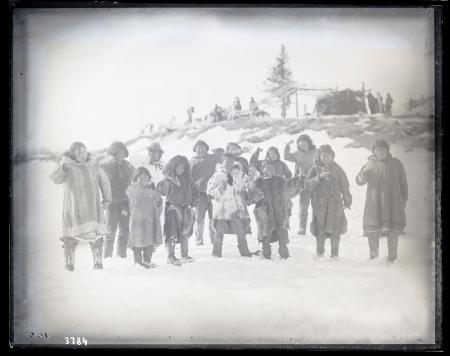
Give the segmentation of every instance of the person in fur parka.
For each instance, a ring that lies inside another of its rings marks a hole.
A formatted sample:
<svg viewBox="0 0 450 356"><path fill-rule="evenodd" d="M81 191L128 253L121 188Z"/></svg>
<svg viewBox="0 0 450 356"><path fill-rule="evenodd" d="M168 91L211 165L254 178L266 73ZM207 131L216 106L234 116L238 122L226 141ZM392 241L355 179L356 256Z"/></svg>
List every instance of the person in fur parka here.
<svg viewBox="0 0 450 356"><path fill-rule="evenodd" d="M290 145L293 141L287 143L284 150L284 159L295 163L295 169L294 176L299 176L303 180L305 179L311 168L317 155L317 150L310 136L306 134L302 134L297 139L297 151L291 153ZM305 185L299 192L299 212L300 228L297 234L304 235L306 234L308 216L308 211L311 199L311 191L307 189Z"/></svg>
<svg viewBox="0 0 450 356"><path fill-rule="evenodd" d="M166 200L164 216L164 231L165 241L168 252L168 263L176 265L181 265L181 261L175 257L175 244L180 242L181 248L182 262L193 262L193 258L188 255L188 238L193 234L194 214L192 207L193 203L193 195L194 189L190 171L190 166L186 157L177 155L169 161L163 170L164 179L158 183L157 188L161 195L166 196Z"/></svg>
<svg viewBox="0 0 450 356"><path fill-rule="evenodd" d="M104 258L112 257L117 233L117 244L116 248L118 256L124 258L127 256L127 247L129 235L129 229L130 211L128 198L126 192L127 187L131 184L135 169L131 163L125 159L129 156L127 146L119 140L112 143L108 150L108 155L99 160L99 163L107 175L111 185L112 201L106 210L106 218L108 233L105 238Z"/></svg>
<svg viewBox="0 0 450 356"><path fill-rule="evenodd" d="M251 257L252 253L249 250L246 238L247 231L251 221L247 209L247 205L252 203L257 200L253 195L255 191L253 187L258 172L253 168L250 169L250 176L245 174L240 163L236 161L233 155L228 153L224 155L224 162L217 165L216 172L210 179L207 186L207 194L212 197L213 209L213 221L215 232L212 255L216 257L222 257L222 247L224 234L236 234L238 242L238 249L242 257Z"/></svg>
<svg viewBox="0 0 450 356"><path fill-rule="evenodd" d="M370 258L374 258L378 257L379 244L379 238L383 236L387 236L388 246L388 261L393 262L397 257L398 236L404 233L404 229L406 225L405 208L408 197L408 185L406 173L402 162L398 159L393 157L389 150L389 144L383 140L377 140L373 146L372 155L368 158L368 162L362 167L356 178L356 183L361 186L367 184L367 190L363 221L363 235L368 237L370 252Z"/></svg>
<svg viewBox="0 0 450 356"><path fill-rule="evenodd" d="M287 181L283 178L276 175L276 163L270 160L264 160L262 164L263 175L255 180L255 187L261 190L263 194L262 199L257 202L255 206L254 212L258 228L258 240L262 242L263 252L263 257L267 259L271 259L271 248L270 243L279 241L279 253L281 258L285 259L289 257L289 252L287 246L289 242L288 233L288 210L285 203L288 198L287 193Z"/></svg>
<svg viewBox="0 0 450 356"><path fill-rule="evenodd" d="M103 238L107 231L103 208L109 205L112 199L110 182L106 174L98 164L96 160L92 159L84 144L80 142L74 142L68 151L63 154L59 161L56 170L50 175L50 179L57 184L64 184L63 215L63 228L61 240L64 244L65 268L69 271L74 271L75 251L79 241L90 242L94 263L94 270L103 268L102 258ZM100 191L103 199L101 201Z"/></svg>
<svg viewBox="0 0 450 356"><path fill-rule="evenodd" d="M151 260L154 249L162 243L162 233L160 219L162 211L162 199L160 195L156 190L154 185L151 181L151 176L148 170L144 167L139 167L136 171L131 185L127 188L126 193L129 199L130 209L130 233L127 247L133 250L134 258L135 263L141 265L146 268L155 267Z"/></svg>
<svg viewBox="0 0 450 356"><path fill-rule="evenodd" d="M198 140L194 145L193 149L196 154L190 161L191 173L195 189L194 194L194 200L195 218L196 222L194 232L197 245L203 245L204 242L203 237L206 213L208 213L209 223L209 235L211 242L213 241L214 233L212 222L212 205L211 198L206 193L207 182L211 177L214 174L217 163L219 163L220 156L215 154L208 154L209 146L204 140Z"/></svg>
<svg viewBox="0 0 450 356"><path fill-rule="evenodd" d="M275 170L274 176L281 177L289 181L292 177L292 174L285 162L281 161L280 151L274 146L268 148L265 159L263 160L259 160L259 155L262 149L258 148L252 155L250 161L250 165L256 168L259 174L263 174L263 167L264 163L268 161L272 162ZM290 218L293 204L292 199L296 194L291 197L286 197L286 203L288 216ZM299 184L299 186L298 193L301 189ZM295 180L299 180L300 178L295 178Z"/></svg>
<svg viewBox="0 0 450 356"><path fill-rule="evenodd" d="M268 148L266 155L265 160L269 160L273 162L273 166L275 169L274 175L280 177L288 179L292 177L292 173L286 164L281 160L281 156L279 152L278 148L273 146ZM258 171L261 175L263 170L263 160L259 160L259 156L262 149L258 148L252 155L250 159L250 165L254 166Z"/></svg>
<svg viewBox="0 0 450 356"><path fill-rule="evenodd" d="M319 149L314 165L310 170L304 184L312 191L311 202L313 210L313 218L310 227L311 232L316 238L317 256L321 258L324 254L324 249L325 239L329 237L331 244L331 257L338 257L340 236L347 231L347 222L343 208L350 208L352 201L352 196L349 190L349 183L344 170L334 161L335 153L329 145L323 145Z"/></svg>

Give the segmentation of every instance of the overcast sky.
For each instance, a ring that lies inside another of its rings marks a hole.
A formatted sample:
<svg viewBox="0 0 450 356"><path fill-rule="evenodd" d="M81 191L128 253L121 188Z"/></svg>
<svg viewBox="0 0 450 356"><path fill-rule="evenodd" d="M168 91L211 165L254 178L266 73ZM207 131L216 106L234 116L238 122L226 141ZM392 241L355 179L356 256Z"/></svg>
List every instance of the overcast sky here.
<svg viewBox="0 0 450 356"><path fill-rule="evenodd" d="M141 125L151 120L156 126L175 116L179 122L185 120L187 107L193 105L196 111L195 116L204 116L217 104L228 107L237 95L245 109L252 95L258 101L264 97L263 82L282 44L286 46L295 80L308 86L360 89L362 80L370 88L383 94L391 93L394 99L394 110L400 110L403 103L410 97L433 95L433 59L424 57L426 43L432 44L433 12L425 9L145 9L28 9L16 11L14 22L14 118L16 142L19 146L65 148L74 140L84 141L91 149L105 146L114 139L124 140L136 136Z"/></svg>

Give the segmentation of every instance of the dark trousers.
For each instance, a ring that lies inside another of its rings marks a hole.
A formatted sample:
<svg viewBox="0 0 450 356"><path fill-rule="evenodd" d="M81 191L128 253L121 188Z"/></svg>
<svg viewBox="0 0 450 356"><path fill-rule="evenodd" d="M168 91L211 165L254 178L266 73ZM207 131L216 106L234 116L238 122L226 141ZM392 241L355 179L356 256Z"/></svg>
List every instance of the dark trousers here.
<svg viewBox="0 0 450 356"><path fill-rule="evenodd" d="M331 235L330 237L331 253L331 257L338 257L339 253L339 249L340 235ZM317 255L321 256L324 255L325 249L325 244L326 238L327 236L323 234L324 235L320 235L316 236L316 251Z"/></svg>
<svg viewBox="0 0 450 356"><path fill-rule="evenodd" d="M133 247L133 249L134 259L135 263L140 263L144 262L149 264L151 261L152 256L153 252L153 246L148 246L146 247L141 248Z"/></svg>
<svg viewBox="0 0 450 356"><path fill-rule="evenodd" d="M63 246L65 261L66 266L74 266L75 262L75 254L76 248L78 244L78 240L70 237L65 237ZM94 265L101 265L102 263L103 238L100 238L95 241L90 243L91 250L93 258Z"/></svg>
<svg viewBox="0 0 450 356"><path fill-rule="evenodd" d="M214 238L213 243L213 249L212 254L216 256L221 256L222 254L223 239L225 233L231 233L237 235L237 246L241 256L250 256L251 254L249 250L246 238L246 232L242 222L238 221L231 221L231 220L226 223L229 225L226 229L222 226L216 229ZM226 224L222 220L221 225Z"/></svg>
<svg viewBox="0 0 450 356"><path fill-rule="evenodd" d="M197 242L203 242L203 237L205 221L206 212L208 212L209 224L209 236L212 243L214 236L214 231L212 219L212 203L210 198L204 193L200 193L197 200L195 207L195 219L196 223L195 228L195 236Z"/></svg>
<svg viewBox="0 0 450 356"><path fill-rule="evenodd" d="M175 257L175 252L176 244L175 240L171 238L167 238L166 241L166 246L168 254L168 257L171 258ZM184 257L188 257L188 237L182 237L180 240L180 244L181 256Z"/></svg>
<svg viewBox="0 0 450 356"><path fill-rule="evenodd" d="M299 209L300 229L306 230L307 226L308 213L308 209L310 204L311 198L311 191L309 190L301 190L299 194Z"/></svg>
<svg viewBox="0 0 450 356"><path fill-rule="evenodd" d="M128 203L111 203L106 210L106 215L107 233L105 237L105 245L104 256L105 258L113 256L113 252L116 235L117 232L117 255L121 257L127 257L127 247L129 236L129 225L130 213ZM126 211L126 215L122 214L122 211Z"/></svg>
<svg viewBox="0 0 450 356"><path fill-rule="evenodd" d="M388 253L388 260L393 261L397 259L398 249L398 235L393 233L389 233L387 237ZM368 237L368 240L370 252L370 258L374 258L378 257L379 253L379 240L380 236L375 234L373 235Z"/></svg>
<svg viewBox="0 0 450 356"><path fill-rule="evenodd" d="M280 257L284 258L288 258L289 256L289 251L287 246L288 240L284 236L284 234L279 234L279 241L278 239L279 246L278 250ZM271 235L264 237L262 243L262 250L264 258L269 259L271 258Z"/></svg>

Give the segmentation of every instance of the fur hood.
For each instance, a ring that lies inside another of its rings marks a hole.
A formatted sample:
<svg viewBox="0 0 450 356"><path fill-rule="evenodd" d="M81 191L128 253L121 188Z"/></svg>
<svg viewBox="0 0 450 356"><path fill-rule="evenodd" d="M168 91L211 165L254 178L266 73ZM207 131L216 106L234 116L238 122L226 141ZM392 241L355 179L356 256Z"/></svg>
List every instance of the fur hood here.
<svg viewBox="0 0 450 356"><path fill-rule="evenodd" d="M273 151L275 152L277 157L277 161L279 161L281 158L280 152L279 152L278 148L277 148L273 146L272 146L268 148L267 150L266 157L267 160L268 156L269 151Z"/></svg>
<svg viewBox="0 0 450 356"><path fill-rule="evenodd" d="M388 154L386 158L387 159L381 160L377 157L374 155L369 156L368 159L369 162L384 162L388 161L393 158L391 153L388 153Z"/></svg>
<svg viewBox="0 0 450 356"><path fill-rule="evenodd" d="M190 167L188 159L184 156L179 155L175 156L171 159L169 161L164 168L162 172L164 176L169 177L175 177L175 170L178 164L183 164L184 166L184 171L181 177L183 181L184 180L188 181L190 176Z"/></svg>
<svg viewBox="0 0 450 356"><path fill-rule="evenodd" d="M88 158L86 162L79 162L74 159L70 153L66 152L61 157L59 161L59 164L64 164L68 166L78 166L82 165L93 166L98 165L98 159L94 159L90 154L88 154Z"/></svg>

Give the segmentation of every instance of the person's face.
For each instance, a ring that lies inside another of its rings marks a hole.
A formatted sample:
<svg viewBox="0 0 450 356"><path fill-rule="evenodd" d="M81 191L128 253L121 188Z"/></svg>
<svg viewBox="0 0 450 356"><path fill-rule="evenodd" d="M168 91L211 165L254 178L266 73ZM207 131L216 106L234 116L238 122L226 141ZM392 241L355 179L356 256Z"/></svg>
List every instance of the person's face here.
<svg viewBox="0 0 450 356"><path fill-rule="evenodd" d="M375 155L379 160L383 160L387 158L388 154L388 150L383 146L378 146L380 147L376 147L374 151Z"/></svg>
<svg viewBox="0 0 450 356"><path fill-rule="evenodd" d="M122 150L118 150L118 151L115 156L115 159L119 162L123 162L126 157L126 153Z"/></svg>
<svg viewBox="0 0 450 356"><path fill-rule="evenodd" d="M333 161L333 157L332 154L324 152L320 154L320 158L322 162L326 165L328 165Z"/></svg>
<svg viewBox="0 0 450 356"><path fill-rule="evenodd" d="M148 184L150 180L147 174L144 173L140 174L137 178L137 182L142 186L144 186Z"/></svg>
<svg viewBox="0 0 450 356"><path fill-rule="evenodd" d="M150 162L157 162L161 159L162 155L162 152L158 151L151 151L153 152L149 152Z"/></svg>
<svg viewBox="0 0 450 356"><path fill-rule="evenodd" d="M175 169L175 173L177 176L181 176L184 173L185 169L184 165L180 163L180 164L177 165Z"/></svg>
<svg viewBox="0 0 450 356"><path fill-rule="evenodd" d="M203 145L201 144L196 147L196 152L198 156L202 157L206 155L207 153L207 148Z"/></svg>
<svg viewBox="0 0 450 356"><path fill-rule="evenodd" d="M222 153L217 154L218 156L218 161L221 163L225 162L224 161L224 154Z"/></svg>
<svg viewBox="0 0 450 356"><path fill-rule="evenodd" d="M75 157L78 162L85 162L87 161L88 153L85 147L80 147L79 149L75 151Z"/></svg>
<svg viewBox="0 0 450 356"><path fill-rule="evenodd" d="M230 158L226 157L225 159L224 157L224 167L227 172L231 172L233 168L234 160Z"/></svg>
<svg viewBox="0 0 450 356"><path fill-rule="evenodd" d="M309 143L305 140L301 140L297 142L297 146L300 150L304 151L308 151L309 149Z"/></svg>
<svg viewBox="0 0 450 356"><path fill-rule="evenodd" d="M267 158L272 161L276 161L278 158L278 157L275 151L273 150L269 150L267 154Z"/></svg>
<svg viewBox="0 0 450 356"><path fill-rule="evenodd" d="M273 177L275 173L275 168L271 165L265 165L265 166L263 170L264 175L267 177Z"/></svg>

